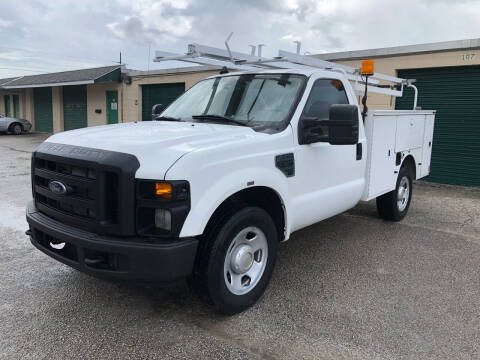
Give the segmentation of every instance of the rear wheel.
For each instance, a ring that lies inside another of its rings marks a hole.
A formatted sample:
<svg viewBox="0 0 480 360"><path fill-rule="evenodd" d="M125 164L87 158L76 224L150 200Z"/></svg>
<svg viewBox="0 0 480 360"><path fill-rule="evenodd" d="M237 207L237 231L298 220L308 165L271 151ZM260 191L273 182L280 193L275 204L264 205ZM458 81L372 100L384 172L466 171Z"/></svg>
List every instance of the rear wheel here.
<svg viewBox="0 0 480 360"><path fill-rule="evenodd" d="M260 298L267 286L273 271L278 243L278 235L274 222L267 212L257 207L246 207L236 212L210 231L202 241L198 254L194 272L190 279L190 283L203 299L212 304L219 313L228 314L234 314L242 311L253 305Z"/></svg>
<svg viewBox="0 0 480 360"><path fill-rule="evenodd" d="M410 205L412 194L412 176L407 166L403 166L400 170L398 176L395 190L381 196L376 199L378 213L383 219L393 221L401 221L406 215Z"/></svg>
<svg viewBox="0 0 480 360"><path fill-rule="evenodd" d="M22 127L21 125L16 123L11 126L10 131L15 135L21 135L22 131Z"/></svg>

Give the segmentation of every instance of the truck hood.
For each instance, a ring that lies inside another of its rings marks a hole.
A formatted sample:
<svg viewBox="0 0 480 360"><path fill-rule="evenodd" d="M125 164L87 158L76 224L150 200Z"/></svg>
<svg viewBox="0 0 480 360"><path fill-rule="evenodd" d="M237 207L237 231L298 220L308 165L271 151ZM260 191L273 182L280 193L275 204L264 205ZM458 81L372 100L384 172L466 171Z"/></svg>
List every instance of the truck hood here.
<svg viewBox="0 0 480 360"><path fill-rule="evenodd" d="M140 167L136 174L136 178L163 179L167 170L182 156L192 151L203 148L224 143L235 143L252 137L265 135L256 132L250 128L230 125L203 123L152 121L144 122L99 126L68 131L53 135L45 141L50 142L127 153L136 156L140 163Z"/></svg>

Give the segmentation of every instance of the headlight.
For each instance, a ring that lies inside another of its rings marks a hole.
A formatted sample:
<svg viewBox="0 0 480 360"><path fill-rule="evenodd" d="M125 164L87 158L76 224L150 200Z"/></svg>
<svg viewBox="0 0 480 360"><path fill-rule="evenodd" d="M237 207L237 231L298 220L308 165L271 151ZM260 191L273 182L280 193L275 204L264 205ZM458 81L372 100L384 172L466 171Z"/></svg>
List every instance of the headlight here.
<svg viewBox="0 0 480 360"><path fill-rule="evenodd" d="M155 209L155 227L161 229L168 231L172 230L171 229L171 213L169 210L165 209Z"/></svg>
<svg viewBox="0 0 480 360"><path fill-rule="evenodd" d="M137 232L139 235L153 237L178 237L182 226L190 209L190 190L188 181L171 181L137 180L136 192L137 204L136 218Z"/></svg>

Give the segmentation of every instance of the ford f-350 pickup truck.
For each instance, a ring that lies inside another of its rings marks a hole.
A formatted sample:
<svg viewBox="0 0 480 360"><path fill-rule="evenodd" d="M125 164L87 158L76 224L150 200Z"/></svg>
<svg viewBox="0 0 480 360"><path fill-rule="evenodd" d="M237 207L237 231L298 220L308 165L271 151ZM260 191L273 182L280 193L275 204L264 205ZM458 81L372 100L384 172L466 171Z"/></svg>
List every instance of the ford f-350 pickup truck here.
<svg viewBox="0 0 480 360"><path fill-rule="evenodd" d="M293 232L352 208L359 202L376 198L379 215L386 220L399 221L407 214L412 196L412 182L429 174L435 111L398 111L374 110L361 114L353 86L343 72L313 68L268 70L223 74L200 81L170 105L155 121L126 123L67 131L51 136L34 151L32 158L32 182L33 200L27 206L28 233L34 246L53 258L88 274L104 278L149 283L164 283L186 278L204 300L221 313L232 314L244 310L257 301L266 288L274 268L278 243L289 239Z"/></svg>

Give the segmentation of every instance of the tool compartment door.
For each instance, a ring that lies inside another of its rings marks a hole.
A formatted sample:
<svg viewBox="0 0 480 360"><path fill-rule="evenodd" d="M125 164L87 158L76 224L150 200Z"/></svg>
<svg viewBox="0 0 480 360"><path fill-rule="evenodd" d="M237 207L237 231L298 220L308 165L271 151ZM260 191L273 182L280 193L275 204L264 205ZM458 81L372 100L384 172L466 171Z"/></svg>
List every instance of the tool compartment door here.
<svg viewBox="0 0 480 360"><path fill-rule="evenodd" d="M425 116L427 115L421 114L407 114L403 115L398 115L397 117L396 140L395 151L400 152L422 147L424 139L424 130Z"/></svg>
<svg viewBox="0 0 480 360"><path fill-rule="evenodd" d="M424 177L429 175L430 171L431 158L433 142L433 137L434 123L435 115L426 115L424 129L424 138L422 154L422 164L420 170L420 176L416 177L419 178Z"/></svg>
<svg viewBox="0 0 480 360"><path fill-rule="evenodd" d="M392 190L395 186L396 177L394 172L395 170L395 152L396 116L380 116L370 113L366 120L365 126L366 130L368 145L368 149L366 187L363 198L365 200L369 200Z"/></svg>

